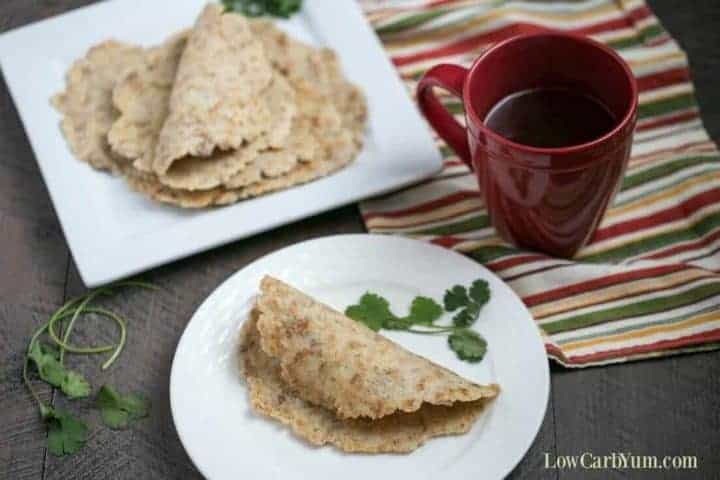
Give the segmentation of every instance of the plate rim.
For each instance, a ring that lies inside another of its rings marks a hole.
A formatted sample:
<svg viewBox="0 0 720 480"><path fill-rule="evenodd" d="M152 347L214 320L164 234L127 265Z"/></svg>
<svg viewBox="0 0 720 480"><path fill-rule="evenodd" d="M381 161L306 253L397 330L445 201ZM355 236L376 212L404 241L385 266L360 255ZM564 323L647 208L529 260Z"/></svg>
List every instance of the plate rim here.
<svg viewBox="0 0 720 480"><path fill-rule="evenodd" d="M62 155L72 156L58 126L51 131L41 128L47 115L60 118L50 105L45 106L51 113L39 113L35 105L31 106L21 88L18 68L29 61L21 62L13 54L17 42L23 37L42 38L46 29L56 27L72 17L92 17L102 10L128 8L134 0L111 0L74 9L56 16L21 26L0 34L0 64L12 99L36 160L68 246L76 263L82 281L89 287L94 287L150 269L321 213L400 189L431 177L442 170L442 159L429 127L420 114L377 37L372 30L359 5L354 0L336 0L329 5L333 11L342 11L344 22L353 37L360 40L373 64L373 72L381 76L403 116L412 116L414 124L411 128L415 139L420 140L423 162L415 161L415 169L381 177L361 165L386 161L387 147L361 164L357 162L340 171L306 184L251 199L246 204L264 199L256 209L267 210L262 205L271 202L273 209L283 211L250 226L237 222L249 214L243 209L233 211L233 205L212 209L205 209L191 219L180 218L163 227L140 232L122 239L125 243L132 242L134 248L120 248L118 241L97 242L92 238L92 219L83 220L78 212L94 190L82 193L80 189L68 189L66 183L70 174L59 175L54 159L42 154L61 140L66 150ZM375 180L364 182L353 182L359 186L351 191L343 190L333 197L306 203L294 201L290 192L302 191L306 197L318 197L322 188L332 186L338 176L359 165L361 169L353 174L362 173ZM315 20L319 11L327 15L316 0L307 0L303 14ZM278 208L282 203L299 205L288 212L288 207ZM366 134L366 142L371 142L377 134ZM347 60L338 48L343 64ZM171 230L175 232L173 240L169 242ZM324 32L330 27L321 27L317 31ZM127 195L138 195L128 189ZM391 94L402 90L402 95ZM417 157L417 146L412 154ZM367 145L359 155L367 150Z"/></svg>
<svg viewBox="0 0 720 480"><path fill-rule="evenodd" d="M539 411L532 434L527 439L516 459L502 473L503 479L514 470L526 456L537 438L543 425L549 404L551 392L551 381L549 360L545 354L545 347L540 330L530 312L515 291L497 275L482 264L471 259L459 252L424 241L401 236L366 233L346 233L316 237L291 244L264 254L231 273L220 282L200 303L192 314L181 335L172 358L169 382L170 411L174 426L181 444L184 450L194 465L203 476L210 478L187 447L179 426L177 415L176 396L179 392L177 383L179 374L176 369L176 360L184 344L188 342L188 330L198 314L213 301L212 297L227 284L257 263L266 261L270 258L295 248L300 248L307 244L321 241L350 239L375 239L419 243L427 247L435 248L459 255L479 268L485 270L487 274L493 277L510 291L525 311L534 328L534 337L543 352L543 357L546 361L542 370L544 379L542 407Z"/></svg>

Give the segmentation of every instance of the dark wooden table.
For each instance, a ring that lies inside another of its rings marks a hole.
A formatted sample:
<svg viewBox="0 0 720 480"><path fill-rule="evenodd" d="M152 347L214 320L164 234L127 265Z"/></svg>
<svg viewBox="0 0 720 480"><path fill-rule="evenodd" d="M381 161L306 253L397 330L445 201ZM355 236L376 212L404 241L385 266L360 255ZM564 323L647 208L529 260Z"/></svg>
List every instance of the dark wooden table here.
<svg viewBox="0 0 720 480"><path fill-rule="evenodd" d="M128 291L110 300L112 307L125 313L131 324L129 345L116 367L104 374L94 362L75 357L71 361L88 375L96 386L106 381L126 390L146 392L153 401L152 416L131 430L117 433L101 427L89 400L75 401L71 408L89 419L92 432L87 447L78 455L58 459L46 453L46 435L34 403L19 379L23 352L31 330L68 299L84 290L4 80L0 80L0 479L115 479L168 478L191 479L200 477L181 446L170 416L168 390L170 363L181 332L198 304L227 276L258 257L295 242L336 233L364 231L356 206L342 208L151 271L147 278L163 287L159 292ZM720 478L720 352L681 356L579 371L568 371L552 366L552 395L544 423L532 448L510 477L535 479L610 478ZM720 3L716 0L649 0L652 7L673 35L689 52L706 125L714 139L720 139L720 28ZM699 469L693 472L562 471L544 468L546 456L580 454L585 452L603 455L618 452L653 455L698 455ZM0 5L0 32L93 2L89 0L3 0ZM100 324L78 328L77 342L111 340L113 331ZM46 388L41 391L44 399L62 407L65 399Z"/></svg>

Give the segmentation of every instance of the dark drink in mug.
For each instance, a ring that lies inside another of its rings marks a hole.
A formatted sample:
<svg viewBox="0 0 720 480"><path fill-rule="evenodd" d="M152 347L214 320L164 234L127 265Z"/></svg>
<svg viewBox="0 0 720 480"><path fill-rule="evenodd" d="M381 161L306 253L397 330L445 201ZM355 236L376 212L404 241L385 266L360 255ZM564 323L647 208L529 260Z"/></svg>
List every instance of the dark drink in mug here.
<svg viewBox="0 0 720 480"><path fill-rule="evenodd" d="M470 69L448 64L439 65L429 70L418 85L418 100L422 111L436 131L475 173L492 223L502 237L520 246L562 257L572 257L592 236L621 182L629 158L637 115L637 86L633 75L626 63L611 49L586 37L562 32L546 32L515 37L495 45L476 60ZM461 126L436 98L432 87L443 87L463 100L467 128Z"/></svg>

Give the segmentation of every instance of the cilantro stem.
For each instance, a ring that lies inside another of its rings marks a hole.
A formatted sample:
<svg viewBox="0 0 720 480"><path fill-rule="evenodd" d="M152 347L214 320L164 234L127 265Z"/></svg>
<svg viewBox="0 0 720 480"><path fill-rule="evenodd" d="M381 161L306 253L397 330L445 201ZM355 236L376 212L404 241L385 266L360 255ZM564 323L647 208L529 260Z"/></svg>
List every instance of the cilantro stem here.
<svg viewBox="0 0 720 480"><path fill-rule="evenodd" d="M116 345L109 345L85 347L78 347L64 342L64 340L59 337L53 328L56 321L64 317L55 317L48 326L48 333L53 341L61 348L71 353L84 354L94 354L103 353L114 349ZM94 313L90 309L86 308L82 313ZM73 315L79 311L80 309L73 311Z"/></svg>
<svg viewBox="0 0 720 480"><path fill-rule="evenodd" d="M122 351L126 342L127 330L124 320L119 316L108 310L100 308L90 308L86 306L99 295L110 293L114 287L136 287L156 290L158 286L138 280L127 280L112 284L108 287L97 290L76 298L70 301L53 315L45 327L53 341L60 347L60 363L63 363L65 352L81 354L97 354L114 350L111 356L100 367L104 370L109 368ZM80 347L69 344L69 339L77 318L85 313L95 313L114 320L120 329L120 339L117 345L109 345L89 347ZM73 315L61 340L54 328L56 323L71 314Z"/></svg>
<svg viewBox="0 0 720 480"><path fill-rule="evenodd" d="M63 344L67 344L74 325L77 319L90 301L100 294L103 290L100 290L89 294L82 300L80 304L75 310L65 330L62 340ZM64 346L59 344L60 348L60 352L59 361L61 365L64 363L64 357L66 349ZM52 330L55 318L51 318L48 326L48 330Z"/></svg>
<svg viewBox="0 0 720 480"><path fill-rule="evenodd" d="M113 353L101 366L102 371L108 369L123 350L126 343L127 333L126 325L123 319L119 316L111 311L100 308L92 308L87 310L88 312L100 314L112 319L116 322L120 330L120 339Z"/></svg>
<svg viewBox="0 0 720 480"><path fill-rule="evenodd" d="M436 334L441 334L454 331L457 328L453 327L443 327L431 326L436 328L429 330L422 330L411 328L406 329L406 331L413 333L433 335ZM423 327L432 327L427 325L423 325Z"/></svg>
<svg viewBox="0 0 720 480"><path fill-rule="evenodd" d="M447 331L453 330L458 328L452 325L446 325L424 324L420 324L422 325L417 325L424 328L431 329Z"/></svg>
<svg viewBox="0 0 720 480"><path fill-rule="evenodd" d="M134 287L143 288L151 290L158 290L161 288L151 283L138 280L124 280L126 281L121 281L110 285L109 288L120 287Z"/></svg>
<svg viewBox="0 0 720 480"><path fill-rule="evenodd" d="M96 314L104 316L114 321L118 325L120 332L120 339L116 345L109 345L98 347L78 347L68 344L63 340L59 340L55 334L48 327L48 332L55 343L60 347L72 353L90 354L101 353L114 350L110 357L100 366L103 371L109 368L123 350L126 343L127 335L127 328L124 320L120 316L109 310L99 307L85 307L80 314ZM78 307L74 312L67 312L62 316L57 318L58 321L68 316L73 315L73 319L77 318L78 311L82 307Z"/></svg>
<svg viewBox="0 0 720 480"><path fill-rule="evenodd" d="M413 333L428 334L438 334L442 333L453 332L463 328L452 325L446 325L424 324L415 326L423 328L420 330L413 328L409 328L405 330Z"/></svg>
<svg viewBox="0 0 720 480"><path fill-rule="evenodd" d="M124 320L116 314L106 309L98 307L85 307L81 312L79 306L78 309L64 314L54 319L56 321L60 320L68 316L73 315L73 319L77 318L77 314L88 314L92 313L104 316L115 321L119 328L120 332L120 341L115 345L109 345L85 347L80 347L66 343L64 339L60 339L55 332L53 328L53 324L48 325L48 332L53 341L61 348L71 353L84 354L95 354L102 353L114 350L112 354L106 362L102 364L101 368L105 370L111 365L123 349L126 342L127 330Z"/></svg>

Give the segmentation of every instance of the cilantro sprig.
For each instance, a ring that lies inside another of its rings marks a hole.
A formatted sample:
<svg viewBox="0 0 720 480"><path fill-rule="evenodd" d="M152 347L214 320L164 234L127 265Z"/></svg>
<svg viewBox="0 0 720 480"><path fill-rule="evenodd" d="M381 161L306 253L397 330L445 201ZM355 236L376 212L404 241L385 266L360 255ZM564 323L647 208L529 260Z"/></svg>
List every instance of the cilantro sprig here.
<svg viewBox="0 0 720 480"><path fill-rule="evenodd" d="M91 306L91 302L100 296L112 294L118 287L135 287L155 289L153 285L143 282L130 280L118 283L89 292L68 302L52 314L50 318L33 333L27 348L22 371L23 382L38 405L41 417L48 431L48 451L57 457L77 453L86 444L88 433L87 424L67 411L56 409L42 400L33 387L29 377L33 366L40 380L58 389L70 399L89 397L93 388L83 374L66 366L64 362L66 353L89 355L111 353L101 367L104 371L113 364L124 348L127 336L125 320L110 310ZM147 401L136 395L120 396L110 387L104 386L100 389L96 403L106 424L112 428L126 428L130 421L147 415L148 410ZM70 342L72 331L78 319L87 314L95 314L112 321L118 326L119 338L115 344L95 346L77 346ZM107 414L113 408L120 412ZM116 398L116 402L109 401L108 397ZM108 414L112 421L105 420ZM62 337L58 330L63 330ZM117 420L124 415L124 419Z"/></svg>
<svg viewBox="0 0 720 480"><path fill-rule="evenodd" d="M225 6L225 10L240 13L249 17L270 16L274 16L284 18L288 18L300 10L302 4L302 0L222 0L222 4Z"/></svg>
<svg viewBox="0 0 720 480"><path fill-rule="evenodd" d="M388 300L376 293L367 292L359 299L358 303L347 307L344 314L375 331L384 330L400 330L420 334L448 334L448 345L460 359L471 362L480 362L487 351L487 342L481 335L469 328L477 321L482 308L490 300L490 290L486 281L479 279L471 284L469 288L457 284L446 291L441 305L430 297L417 296L412 302L407 316L398 316L392 312ZM456 312L452 320L452 325L441 325L436 323L446 312Z"/></svg>

